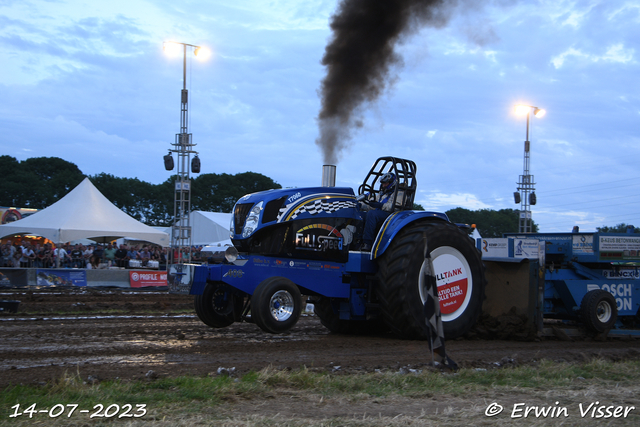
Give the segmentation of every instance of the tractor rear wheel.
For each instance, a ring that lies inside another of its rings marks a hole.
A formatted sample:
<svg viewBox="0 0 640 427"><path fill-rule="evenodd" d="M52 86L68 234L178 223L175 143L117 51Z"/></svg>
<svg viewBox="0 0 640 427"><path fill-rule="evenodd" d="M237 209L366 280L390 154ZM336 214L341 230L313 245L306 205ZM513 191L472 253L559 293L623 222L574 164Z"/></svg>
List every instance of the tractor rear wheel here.
<svg viewBox="0 0 640 427"><path fill-rule="evenodd" d="M580 307L583 321L587 328L596 333L601 333L609 330L613 327L617 320L618 313L616 301L612 294L605 290L598 289L587 292L581 302Z"/></svg>
<svg viewBox="0 0 640 427"><path fill-rule="evenodd" d="M194 301L194 305L197 316L202 322L211 327L216 328L226 327L234 323L236 317L242 310L243 299L228 290L226 285L222 283L210 282L206 286L202 295L196 295Z"/></svg>
<svg viewBox="0 0 640 427"><path fill-rule="evenodd" d="M291 329L297 322L301 313L302 303L301 293L296 285L288 279L283 277L274 276L266 279L259 284L255 290L251 299L252 303L251 307L252 317L256 323L263 331L276 334L285 332Z"/></svg>
<svg viewBox="0 0 640 427"><path fill-rule="evenodd" d="M423 309L425 298L424 270L425 266L424 250L426 241L432 260L436 278L445 339L454 339L463 335L471 329L480 315L484 298L485 278L481 255L467 234L454 224L443 222L420 222L410 224L397 234L379 261L377 294L384 321L395 334L401 337L411 339L421 339L427 337L427 329Z"/></svg>

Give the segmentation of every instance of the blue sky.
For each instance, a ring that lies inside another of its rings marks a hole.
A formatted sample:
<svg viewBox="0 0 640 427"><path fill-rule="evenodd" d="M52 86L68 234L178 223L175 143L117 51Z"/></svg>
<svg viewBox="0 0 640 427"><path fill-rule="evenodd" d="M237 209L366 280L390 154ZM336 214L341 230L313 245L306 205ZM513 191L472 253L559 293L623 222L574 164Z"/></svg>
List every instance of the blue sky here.
<svg viewBox="0 0 640 427"><path fill-rule="evenodd" d="M320 62L330 36L329 21L338 4L337 0L251 0L221 1L113 0L105 3L86 0L2 0L0 8L0 153L21 159L54 155L74 163L86 174L108 173L160 184L172 175L163 168L162 158L179 132L183 61L163 55L162 41L171 40L210 47L213 55L204 63L189 55L187 86L190 92L190 131L202 159L202 173L260 172L286 187L319 186L323 159L315 141L318 135L319 87L326 72ZM366 108L364 127L356 132L337 164L337 185L357 187L376 158L387 155L412 159L418 164L418 202L428 210L520 208L512 201L523 166L525 118L512 113L517 102L545 108L546 117L530 119L531 163L538 202L531 210L542 232L567 231L578 224L583 232L624 222L640 226L640 66L640 1L495 0L478 7L472 1L461 1L444 28L424 28L397 46L405 65L394 70L394 82L377 103Z"/></svg>

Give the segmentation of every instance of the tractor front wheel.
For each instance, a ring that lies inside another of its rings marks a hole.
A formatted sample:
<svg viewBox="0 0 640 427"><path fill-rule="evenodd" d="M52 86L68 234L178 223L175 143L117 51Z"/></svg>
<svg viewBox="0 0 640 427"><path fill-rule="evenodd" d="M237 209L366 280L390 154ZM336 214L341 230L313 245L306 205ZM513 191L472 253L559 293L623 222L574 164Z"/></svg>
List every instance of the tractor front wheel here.
<svg viewBox="0 0 640 427"><path fill-rule="evenodd" d="M228 290L228 287L222 283L211 282L206 285L202 295L195 295L194 305L197 316L202 322L211 327L216 328L227 327L233 323L242 310L243 299Z"/></svg>
<svg viewBox="0 0 640 427"><path fill-rule="evenodd" d="M274 276L264 280L256 288L251 299L251 304L252 316L255 322L263 331L275 334L286 332L292 328L298 321L301 311L302 303L301 294L297 286L291 281L283 277Z"/></svg>

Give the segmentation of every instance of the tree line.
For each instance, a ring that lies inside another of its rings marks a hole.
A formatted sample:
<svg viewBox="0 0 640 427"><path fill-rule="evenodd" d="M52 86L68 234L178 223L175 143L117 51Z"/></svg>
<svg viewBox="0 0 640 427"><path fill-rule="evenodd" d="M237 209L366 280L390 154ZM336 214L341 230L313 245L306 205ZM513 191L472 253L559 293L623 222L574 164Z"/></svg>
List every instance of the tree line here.
<svg viewBox="0 0 640 427"><path fill-rule="evenodd" d="M134 178L123 178L104 173L91 176L83 173L75 164L56 157L39 157L19 161L10 156L4 155L0 157L0 170L3 176L0 180L0 206L26 208L43 209L57 201L78 185L87 176L100 192L117 207L139 221L152 226L170 226L174 211L174 191L175 175L160 184L153 184ZM245 194L283 187L267 176L252 172L233 174L200 174L192 180L191 209L214 212L231 212L236 201ZM482 237L502 237L503 233L519 232L519 211L514 209L489 210L483 209L474 211L458 207L445 212L453 223L475 224ZM597 227L598 232L626 232L627 224L619 224L614 227ZM425 210L420 204L414 204L415 210ZM538 232L538 225L532 222L533 232Z"/></svg>
<svg viewBox="0 0 640 427"><path fill-rule="evenodd" d="M3 173L0 183L0 206L25 208L44 209L63 197L87 177L104 196L121 210L139 221L151 226L170 226L174 214L175 176L171 176L161 184L153 184L134 178L123 178L104 173L93 175L85 175L75 164L56 157L30 158L20 162L9 155L0 156L0 169ZM236 201L246 194L264 190L281 188L280 184L261 174L252 172L233 174L201 174L191 180L192 191L191 202L192 210L219 212L231 212Z"/></svg>

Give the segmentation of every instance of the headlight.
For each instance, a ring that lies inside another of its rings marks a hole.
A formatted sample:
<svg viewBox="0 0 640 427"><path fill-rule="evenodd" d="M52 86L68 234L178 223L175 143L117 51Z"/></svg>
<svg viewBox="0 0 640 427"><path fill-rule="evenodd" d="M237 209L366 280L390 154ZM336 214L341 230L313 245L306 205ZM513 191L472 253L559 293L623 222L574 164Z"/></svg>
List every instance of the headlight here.
<svg viewBox="0 0 640 427"><path fill-rule="evenodd" d="M236 261L238 257L238 251L235 247L231 246L225 250L225 257L228 262L232 263Z"/></svg>
<svg viewBox="0 0 640 427"><path fill-rule="evenodd" d="M262 209L263 204L262 200L252 208L247 217L245 223L242 234L242 237L245 238L251 235L255 231L258 226L260 213Z"/></svg>

